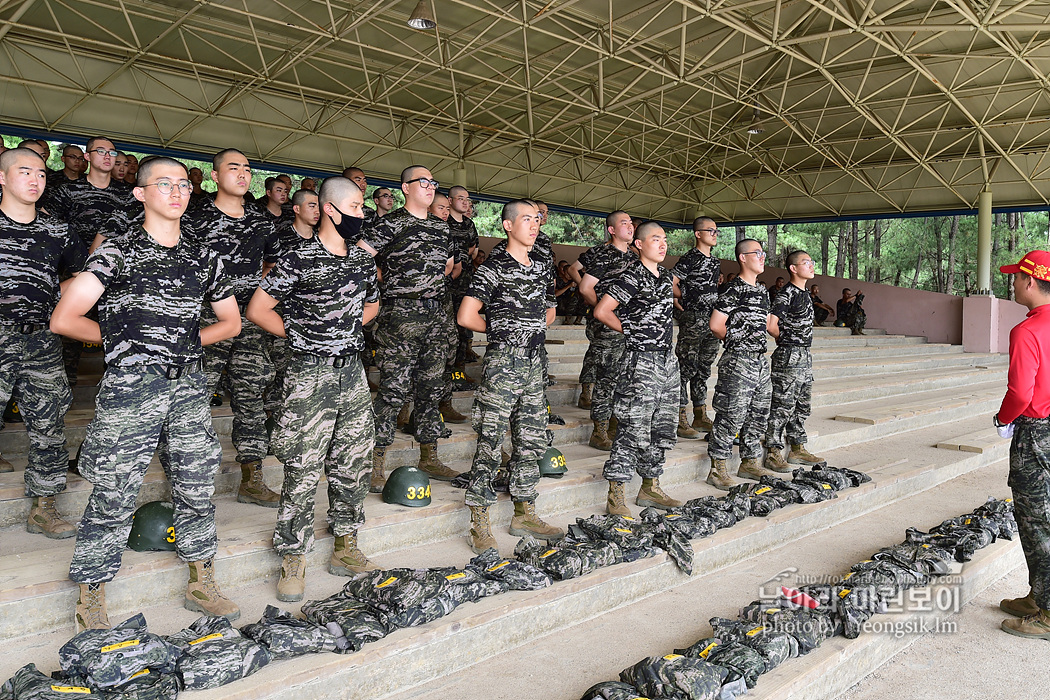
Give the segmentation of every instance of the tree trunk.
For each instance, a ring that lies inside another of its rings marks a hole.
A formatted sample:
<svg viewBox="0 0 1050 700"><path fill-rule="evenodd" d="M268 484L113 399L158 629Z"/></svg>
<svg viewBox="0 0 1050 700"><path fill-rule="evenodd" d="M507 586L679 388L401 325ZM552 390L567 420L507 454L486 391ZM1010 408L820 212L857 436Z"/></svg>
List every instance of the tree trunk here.
<svg viewBox="0 0 1050 700"><path fill-rule="evenodd" d="M735 226L736 240L737 244L738 243L747 237L746 230L746 226Z"/></svg>
<svg viewBox="0 0 1050 700"><path fill-rule="evenodd" d="M859 222L855 220L851 222L849 268L850 266L850 278L855 279L859 279L858 265L859 245Z"/></svg>
<svg viewBox="0 0 1050 700"><path fill-rule="evenodd" d="M821 235L821 274L827 277L829 266L830 233L826 230Z"/></svg>
<svg viewBox="0 0 1050 700"><path fill-rule="evenodd" d="M938 292L944 292L943 259L943 243L942 220L939 216L933 219L933 224L935 228L935 241L936 245L935 258L935 290Z"/></svg>
<svg viewBox="0 0 1050 700"><path fill-rule="evenodd" d="M845 224L840 224L837 239L836 253L835 276L841 278L844 276L846 256L846 228Z"/></svg>
<svg viewBox="0 0 1050 700"><path fill-rule="evenodd" d="M872 251L871 258L868 263L868 281L877 283L881 283L881 242L882 234L881 220L875 219L872 231Z"/></svg>
<svg viewBox="0 0 1050 700"><path fill-rule="evenodd" d="M956 254L956 244L959 227L960 216L956 215L952 217L948 235L948 249L947 268L945 280L945 291L949 294L954 294Z"/></svg>
<svg viewBox="0 0 1050 700"><path fill-rule="evenodd" d="M921 249L917 256L917 257L913 279L911 285L913 289L917 288L920 273L921 269L922 259L922 253Z"/></svg>
<svg viewBox="0 0 1050 700"><path fill-rule="evenodd" d="M777 246L778 226L776 225L767 225L767 244L766 248L767 258L767 264L778 266Z"/></svg>

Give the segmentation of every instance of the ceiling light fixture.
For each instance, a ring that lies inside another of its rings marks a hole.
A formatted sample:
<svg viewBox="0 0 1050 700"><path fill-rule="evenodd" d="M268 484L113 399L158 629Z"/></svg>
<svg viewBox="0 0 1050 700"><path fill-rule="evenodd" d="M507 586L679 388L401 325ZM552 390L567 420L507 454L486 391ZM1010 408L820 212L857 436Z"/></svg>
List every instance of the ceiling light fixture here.
<svg viewBox="0 0 1050 700"><path fill-rule="evenodd" d="M419 0L419 1L407 22L409 27L419 30L428 30L435 29L437 25L436 19L430 5L429 0Z"/></svg>
<svg viewBox="0 0 1050 700"><path fill-rule="evenodd" d="M747 133L754 135L764 133L765 129L762 125L762 121L759 110L756 106L753 110L753 114L750 122L748 126Z"/></svg>

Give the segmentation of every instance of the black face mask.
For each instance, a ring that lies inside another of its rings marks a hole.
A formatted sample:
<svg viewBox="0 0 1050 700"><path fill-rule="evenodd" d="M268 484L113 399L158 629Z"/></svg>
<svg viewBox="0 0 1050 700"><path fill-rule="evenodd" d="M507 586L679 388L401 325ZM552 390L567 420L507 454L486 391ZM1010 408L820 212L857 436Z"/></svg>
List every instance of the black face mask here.
<svg viewBox="0 0 1050 700"><path fill-rule="evenodd" d="M356 243L360 238L359 234L363 223L363 218L350 216L344 213L332 204L334 209L341 214L341 220L338 224L329 216L330 219L340 235L347 243L352 244Z"/></svg>

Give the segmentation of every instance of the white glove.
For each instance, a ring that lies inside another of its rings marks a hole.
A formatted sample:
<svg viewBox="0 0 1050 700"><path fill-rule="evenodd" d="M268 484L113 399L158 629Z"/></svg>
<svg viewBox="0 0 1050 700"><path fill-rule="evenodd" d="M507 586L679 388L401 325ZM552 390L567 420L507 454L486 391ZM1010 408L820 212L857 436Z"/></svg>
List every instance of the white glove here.
<svg viewBox="0 0 1050 700"><path fill-rule="evenodd" d="M1013 423L1009 423L1001 426L996 426L996 430L1001 438L1007 439L1011 438L1014 432L1014 427L1015 427Z"/></svg>

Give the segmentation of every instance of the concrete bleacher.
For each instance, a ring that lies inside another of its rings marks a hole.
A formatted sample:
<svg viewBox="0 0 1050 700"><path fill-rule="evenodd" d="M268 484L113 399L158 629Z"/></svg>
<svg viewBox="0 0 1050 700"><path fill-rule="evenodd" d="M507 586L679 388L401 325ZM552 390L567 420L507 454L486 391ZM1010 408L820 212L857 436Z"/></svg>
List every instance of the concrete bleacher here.
<svg viewBox="0 0 1050 700"><path fill-rule="evenodd" d="M962 352L962 348L873 330L852 337L848 329L817 328L814 343L815 382L809 447L833 465L865 470L874 481L822 504L789 506L766 518L751 518L694 544L695 574L687 577L664 555L612 567L532 593L510 593L463 606L440 621L396 632L352 655L321 654L272 664L247 680L190 697L509 698L578 698L592 683L615 678L620 669L644 657L667 653L707 635L710 616L735 617L736 609L756 597L761 584L789 566L813 574L834 574L880 547L900 542L908 525L925 529L982 503L987 496L1004 497L1008 443L989 429L989 417L1000 404L1008 365L1004 356ZM22 471L0 475L0 634L9 651L0 661L0 681L30 660L46 671L57 668L57 647L71 635L75 587L66 577L73 540L54 541L25 533L23 522L30 505L22 492ZM240 624L256 620L268 603L297 612L299 604L278 604L273 594L280 562L271 545L275 510L234 502L239 474L229 436L233 417L227 405L213 409L213 422L225 449L215 496L220 540L216 566L219 583L244 611ZM551 427L571 469L562 480L541 479L538 511L560 526L603 510L607 486L600 473L607 454L586 446L591 426L587 412L576 407L578 375L586 345L583 326L554 326L549 333L552 410L565 418L567 425ZM361 547L381 566L463 565L472 556L465 538L470 522L461 491L435 481L432 506L416 509L383 503L378 495L368 495ZM835 697L909 641L861 636L858 640L833 639L815 653L788 662L763 678L748 697ZM173 554L125 551L123 569L107 590L111 623L142 611L155 632L175 632L197 617L180 607L187 569ZM683 499L719 493L702 481L709 467L704 440L682 440L670 454L662 484L672 496ZM997 542L961 570L960 595L969 598L1022 562L1017 544ZM325 488L318 492L315 551L308 557L307 600L337 592L344 581L325 572L333 541L324 528ZM101 368L100 357L88 355L67 421L68 444L72 452L83 438ZM451 425L452 437L439 443L439 456L458 470L468 469L476 439L469 425ZM21 470L28 445L23 427L16 423L0 432L0 452ZM91 486L72 474L67 491L59 497L59 509L78 518ZM509 556L516 541L506 531L512 508L505 496L494 510L494 530L502 553ZM400 433L388 454L389 468L416 462L419 448ZM168 488L156 461L148 472L140 503L164 497ZM281 466L272 456L265 461L267 482L279 489ZM467 413L472 395L460 391L453 399L458 410ZM638 481L627 487L631 509ZM467 368L476 377L480 364Z"/></svg>

